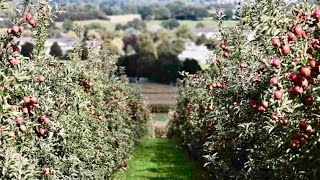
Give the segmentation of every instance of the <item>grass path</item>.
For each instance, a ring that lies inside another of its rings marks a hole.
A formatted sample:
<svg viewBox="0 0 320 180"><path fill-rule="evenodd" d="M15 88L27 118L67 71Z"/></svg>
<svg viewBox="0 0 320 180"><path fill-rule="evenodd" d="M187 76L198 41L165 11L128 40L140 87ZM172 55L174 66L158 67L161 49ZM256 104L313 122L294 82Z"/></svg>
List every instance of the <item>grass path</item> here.
<svg viewBox="0 0 320 180"><path fill-rule="evenodd" d="M178 148L175 142L167 139L153 138L149 137L145 137L142 142L133 155L133 157L128 163L128 167L127 171L118 172L115 176L113 180L187 180L198 179L200 174L194 164L187 160L186 156L182 149Z"/></svg>

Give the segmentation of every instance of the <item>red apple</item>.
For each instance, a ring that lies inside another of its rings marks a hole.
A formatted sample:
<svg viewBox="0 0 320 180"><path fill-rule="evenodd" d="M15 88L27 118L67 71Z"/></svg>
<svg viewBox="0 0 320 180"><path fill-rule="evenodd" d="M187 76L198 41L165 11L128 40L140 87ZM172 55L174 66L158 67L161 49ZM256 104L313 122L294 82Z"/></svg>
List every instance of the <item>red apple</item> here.
<svg viewBox="0 0 320 180"><path fill-rule="evenodd" d="M288 41L296 41L297 39L297 38L294 33L290 32L287 34Z"/></svg>
<svg viewBox="0 0 320 180"><path fill-rule="evenodd" d="M304 104L309 106L313 104L313 98L311 97L306 97L304 100Z"/></svg>
<svg viewBox="0 0 320 180"><path fill-rule="evenodd" d="M39 77L38 75L37 81L40 82L44 82L45 79L44 76L40 75Z"/></svg>
<svg viewBox="0 0 320 180"><path fill-rule="evenodd" d="M20 48L17 46L16 45L12 46L13 53L14 52L20 52Z"/></svg>
<svg viewBox="0 0 320 180"><path fill-rule="evenodd" d="M275 67L280 67L281 63L281 60L278 58L274 58L272 61L272 65Z"/></svg>
<svg viewBox="0 0 320 180"><path fill-rule="evenodd" d="M12 29L12 33L17 34L19 31L19 26L14 25L13 27L12 25L11 31Z"/></svg>
<svg viewBox="0 0 320 180"><path fill-rule="evenodd" d="M263 112L265 111L265 107L261 106L259 106L258 109L258 111L262 113Z"/></svg>
<svg viewBox="0 0 320 180"><path fill-rule="evenodd" d="M282 95L282 94L281 90L275 90L274 93L274 98L277 99L281 99Z"/></svg>
<svg viewBox="0 0 320 180"><path fill-rule="evenodd" d="M298 95L303 93L303 88L300 86L294 86L290 91L291 94L298 94Z"/></svg>
<svg viewBox="0 0 320 180"><path fill-rule="evenodd" d="M17 116L15 119L16 123L20 125L24 123L24 121L22 117Z"/></svg>
<svg viewBox="0 0 320 180"><path fill-rule="evenodd" d="M311 60L309 63L311 68L315 68L317 66L317 62L315 60Z"/></svg>
<svg viewBox="0 0 320 180"><path fill-rule="evenodd" d="M286 45L283 45L281 49L282 53L286 55L290 53L290 48L289 44L284 44Z"/></svg>
<svg viewBox="0 0 320 180"><path fill-rule="evenodd" d="M298 57L294 58L295 65L296 64L298 64L300 62L301 58Z"/></svg>
<svg viewBox="0 0 320 180"><path fill-rule="evenodd" d="M280 41L279 37L274 37L272 40L272 45L276 47L279 47L281 42Z"/></svg>
<svg viewBox="0 0 320 180"><path fill-rule="evenodd" d="M316 19L320 19L320 9L316 9L313 14L313 17Z"/></svg>
<svg viewBox="0 0 320 180"><path fill-rule="evenodd" d="M43 128L39 128L38 131L38 132L40 135L44 135L45 134L45 130Z"/></svg>
<svg viewBox="0 0 320 180"><path fill-rule="evenodd" d="M32 104L37 104L38 101L36 97L32 97L31 96L30 101Z"/></svg>
<svg viewBox="0 0 320 180"><path fill-rule="evenodd" d="M275 85L279 83L278 77L273 77L272 79L271 77L270 84Z"/></svg>
<svg viewBox="0 0 320 180"><path fill-rule="evenodd" d="M30 97L25 97L27 96L23 97L23 101L26 103L29 103L30 101Z"/></svg>
<svg viewBox="0 0 320 180"><path fill-rule="evenodd" d="M24 26L20 25L22 26L19 26L19 31L21 34L24 30Z"/></svg>
<svg viewBox="0 0 320 180"><path fill-rule="evenodd" d="M311 44L314 49L319 43L319 40L317 39L312 39Z"/></svg>
<svg viewBox="0 0 320 180"><path fill-rule="evenodd" d="M290 79L295 83L299 83L301 78L301 76L294 72L292 72L289 76Z"/></svg>
<svg viewBox="0 0 320 180"><path fill-rule="evenodd" d="M22 113L24 114L28 114L28 109L26 108L22 108Z"/></svg>
<svg viewBox="0 0 320 180"><path fill-rule="evenodd" d="M249 66L245 63L240 63L240 67L243 68L245 68Z"/></svg>
<svg viewBox="0 0 320 180"><path fill-rule="evenodd" d="M295 26L294 29L294 34L297 35L303 35L305 33L303 29L301 27L297 26Z"/></svg>
<svg viewBox="0 0 320 180"><path fill-rule="evenodd" d="M301 67L301 68L300 72L302 76L307 77L309 77L311 74L311 69L307 67Z"/></svg>

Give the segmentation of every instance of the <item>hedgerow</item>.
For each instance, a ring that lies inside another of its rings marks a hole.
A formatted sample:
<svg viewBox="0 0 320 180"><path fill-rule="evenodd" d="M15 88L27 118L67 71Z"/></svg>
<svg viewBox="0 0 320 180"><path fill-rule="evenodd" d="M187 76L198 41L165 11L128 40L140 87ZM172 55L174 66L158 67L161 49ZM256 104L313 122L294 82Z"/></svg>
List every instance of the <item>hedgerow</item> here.
<svg viewBox="0 0 320 180"><path fill-rule="evenodd" d="M51 7L47 1L26 1L21 3L18 9L19 15L5 33L1 33L0 44L0 143L0 176L4 179L106 179L110 178L114 171L126 166L126 160L140 139L145 134L148 118L148 113L145 109L139 94L129 86L128 80L117 71L116 66L117 58L108 53L108 49L91 48L87 60L81 60L82 46L80 36L79 41L70 57L70 61L62 61L51 56L45 54L44 44L47 37L48 27L60 11L59 7ZM25 28L31 28L35 44L32 58L23 57L20 52L18 39Z"/></svg>
<svg viewBox="0 0 320 180"><path fill-rule="evenodd" d="M319 175L319 106L319 45L320 11L318 6L305 3L292 5L275 0L246 1L239 8L240 23L237 27L230 29L221 28L222 38L220 42L220 48L215 51L211 63L211 68L205 72L187 76L180 84L179 96L175 115L170 124L169 135L181 138L183 145L192 155L200 160L214 179L316 179ZM252 39L248 38L249 32L254 35Z"/></svg>

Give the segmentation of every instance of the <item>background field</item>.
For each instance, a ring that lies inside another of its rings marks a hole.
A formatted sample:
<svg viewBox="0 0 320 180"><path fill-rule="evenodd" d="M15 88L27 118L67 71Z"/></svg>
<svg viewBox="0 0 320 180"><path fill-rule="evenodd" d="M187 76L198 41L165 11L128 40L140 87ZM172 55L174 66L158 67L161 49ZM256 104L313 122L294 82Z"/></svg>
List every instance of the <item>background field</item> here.
<svg viewBox="0 0 320 180"><path fill-rule="evenodd" d="M136 14L131 14L129 15L124 15L108 16L110 20L100 20L98 19L94 20L74 21L75 24L84 25L95 23L99 24L106 28L107 30L114 31L115 29L115 25L119 23L124 24L135 19L141 19L140 15ZM197 23L202 23L206 26L204 27L216 28L218 25L218 23L212 19L205 19L203 20L194 21L190 20L179 20L180 24L183 25L187 25L191 30L195 30ZM147 21L147 27L150 31L156 27L160 27L162 21L160 20L149 20L151 21ZM222 26L229 27L235 26L238 21L225 21ZM61 28L63 22L57 22L56 25L57 27Z"/></svg>

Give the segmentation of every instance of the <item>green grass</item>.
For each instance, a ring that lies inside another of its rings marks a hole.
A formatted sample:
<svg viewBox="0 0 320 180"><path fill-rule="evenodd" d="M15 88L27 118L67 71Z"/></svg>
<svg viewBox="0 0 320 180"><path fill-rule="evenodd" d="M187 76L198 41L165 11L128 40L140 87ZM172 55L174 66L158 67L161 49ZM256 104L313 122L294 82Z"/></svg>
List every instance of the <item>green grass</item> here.
<svg viewBox="0 0 320 180"><path fill-rule="evenodd" d="M166 113L152 113L151 116L153 120L158 121L166 121L168 118L168 114Z"/></svg>
<svg viewBox="0 0 320 180"><path fill-rule="evenodd" d="M173 141L166 139L153 138L149 137L145 137L141 145L136 150L134 154L132 159L128 163L128 170L126 171L119 172L114 176L114 180L142 180L146 179L157 180L184 180L201 179L201 174L196 167L192 163L188 161L182 149L177 148L177 144Z"/></svg>
<svg viewBox="0 0 320 180"><path fill-rule="evenodd" d="M184 25L188 26L191 30L195 30L196 29L196 25L201 22L202 23L206 26L205 27L211 28L215 28L218 27L218 22L215 21L211 19L206 19L202 20L199 20L195 21L189 20L179 20L180 25ZM147 24L148 28L152 28L150 27L157 25L161 25L162 20L151 20L153 21L148 21ZM224 21L223 24L224 27L228 27L237 26L235 25L239 22L237 21L233 21L229 20L231 21Z"/></svg>
<svg viewBox="0 0 320 180"><path fill-rule="evenodd" d="M205 70L210 68L210 65L208 64L200 64L202 70Z"/></svg>

